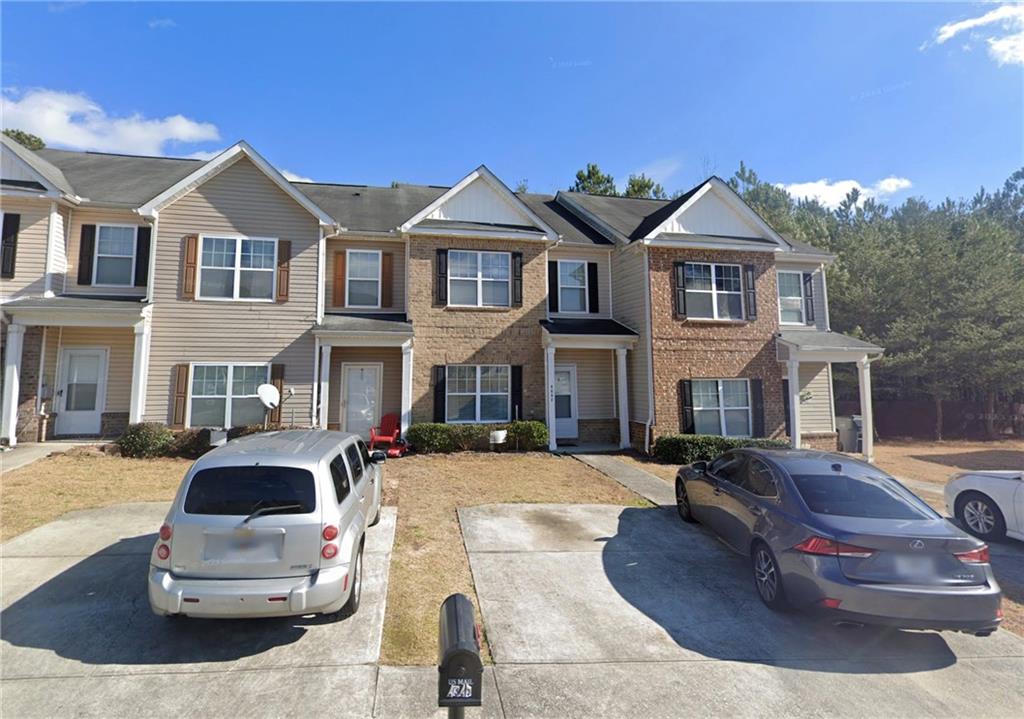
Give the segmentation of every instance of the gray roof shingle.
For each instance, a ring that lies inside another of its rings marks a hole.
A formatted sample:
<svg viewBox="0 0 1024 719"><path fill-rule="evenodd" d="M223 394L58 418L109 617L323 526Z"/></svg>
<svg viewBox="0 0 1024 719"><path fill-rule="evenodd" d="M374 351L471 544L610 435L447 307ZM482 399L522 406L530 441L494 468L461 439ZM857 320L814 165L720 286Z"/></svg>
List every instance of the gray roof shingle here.
<svg viewBox="0 0 1024 719"><path fill-rule="evenodd" d="M75 193L71 184L60 169L36 152L29 150L5 135L0 135L3 145L27 164L48 182L67 195L74 195Z"/></svg>
<svg viewBox="0 0 1024 719"><path fill-rule="evenodd" d="M802 350L850 350L863 351L867 353L879 353L883 351L883 347L835 332L809 328L807 329L781 329L778 335L784 342L794 345Z"/></svg>
<svg viewBox="0 0 1024 719"><path fill-rule="evenodd" d="M608 319L571 318L570 319L541 320L540 324L551 335L593 335L616 336L637 336L636 332L614 320Z"/></svg>
<svg viewBox="0 0 1024 719"><path fill-rule="evenodd" d="M369 333L390 332L408 334L412 334L412 325L404 313L385 313L375 314L368 313L364 314L326 314L321 325L314 329L355 333Z"/></svg>

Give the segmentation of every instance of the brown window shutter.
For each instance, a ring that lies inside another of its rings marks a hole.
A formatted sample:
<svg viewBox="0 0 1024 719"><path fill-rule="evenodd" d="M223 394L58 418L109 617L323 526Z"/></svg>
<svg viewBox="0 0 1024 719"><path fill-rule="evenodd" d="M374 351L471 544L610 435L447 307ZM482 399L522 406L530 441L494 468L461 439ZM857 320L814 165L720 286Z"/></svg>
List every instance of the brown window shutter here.
<svg viewBox="0 0 1024 719"><path fill-rule="evenodd" d="M185 425L185 420L189 386L189 370L190 368L188 364L179 364L174 366L174 375L175 381L173 398L171 427L175 429L183 429Z"/></svg>
<svg viewBox="0 0 1024 719"><path fill-rule="evenodd" d="M181 293L183 298L190 300L195 299L197 270L198 248L198 244L199 240L198 235L187 235L183 237L184 249L184 253L181 286Z"/></svg>
<svg viewBox="0 0 1024 719"><path fill-rule="evenodd" d="M345 303L346 260L346 253L343 251L334 253L333 294L332 305L338 307L343 307Z"/></svg>
<svg viewBox="0 0 1024 719"><path fill-rule="evenodd" d="M277 248L277 278L276 301L280 303L287 302L289 298L290 270L291 248L291 242L286 240L279 240Z"/></svg>
<svg viewBox="0 0 1024 719"><path fill-rule="evenodd" d="M15 273L15 262L18 234L20 226L20 214L10 213L3 214L2 236L2 260L0 260L0 277L7 279L13 278Z"/></svg>
<svg viewBox="0 0 1024 719"><path fill-rule="evenodd" d="M284 385L285 365L281 364L273 364L271 367L271 384L276 387L282 400L284 399ZM281 404L279 403L277 407L270 412L269 419L269 424L280 425L281 421Z"/></svg>
<svg viewBox="0 0 1024 719"><path fill-rule="evenodd" d="M82 225L81 230L80 243L78 261L77 284L85 286L92 284L93 266L95 246L96 229L96 225Z"/></svg>
<svg viewBox="0 0 1024 719"><path fill-rule="evenodd" d="M389 308L393 307L394 264L393 259L393 253L387 252L383 252L381 262L381 308Z"/></svg>

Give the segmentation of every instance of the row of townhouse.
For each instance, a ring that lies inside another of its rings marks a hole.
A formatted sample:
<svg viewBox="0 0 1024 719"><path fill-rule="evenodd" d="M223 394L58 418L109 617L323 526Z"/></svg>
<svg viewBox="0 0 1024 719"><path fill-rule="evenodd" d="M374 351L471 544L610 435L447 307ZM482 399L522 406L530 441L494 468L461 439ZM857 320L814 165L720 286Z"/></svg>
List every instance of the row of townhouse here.
<svg viewBox="0 0 1024 719"><path fill-rule="evenodd" d="M482 165L453 186L378 187L290 182L243 141L208 161L28 149L2 138L2 284L3 353L2 440L8 444L63 436L116 435L130 423L154 420L175 427L230 427L263 421L255 387L271 381L287 397L271 419L286 425L318 426L365 433L387 413L399 414L403 433L413 423L542 420L551 428L551 444L605 444L646 449L657 436L681 432L790 438L794 445L836 448L831 366L838 362L857 362L863 400L870 398L870 365L882 349L829 330L826 272L832 256L780 236L722 181L713 177L671 202L570 193L514 193ZM870 427L870 401L863 401L866 426Z"/></svg>

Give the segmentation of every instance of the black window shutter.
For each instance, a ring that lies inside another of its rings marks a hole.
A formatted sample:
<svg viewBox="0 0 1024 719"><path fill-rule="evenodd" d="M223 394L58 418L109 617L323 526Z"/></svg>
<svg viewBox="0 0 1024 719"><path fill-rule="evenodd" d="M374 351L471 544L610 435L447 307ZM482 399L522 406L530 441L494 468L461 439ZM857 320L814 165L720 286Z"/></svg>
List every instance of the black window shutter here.
<svg viewBox="0 0 1024 719"><path fill-rule="evenodd" d="M523 405L522 394L523 384L522 380L523 374L521 365L513 365L511 368L511 420L515 421L523 419L523 413L522 409Z"/></svg>
<svg viewBox="0 0 1024 719"><path fill-rule="evenodd" d="M80 285L92 285L92 280L96 229L96 225L82 225L81 230L80 244L78 260L78 270L77 283Z"/></svg>
<svg viewBox="0 0 1024 719"><path fill-rule="evenodd" d="M746 315L747 319L757 319L757 305L755 275L755 269L754 265L744 265L744 286L746 310Z"/></svg>
<svg viewBox="0 0 1024 719"><path fill-rule="evenodd" d="M790 402L789 383L787 379L782 379L783 402L783 406L785 417L785 431L787 435L790 435L791 420L790 413Z"/></svg>
<svg viewBox="0 0 1024 719"><path fill-rule="evenodd" d="M692 382L689 380L680 380L679 387L679 393L681 414L680 421L680 429L683 434L694 434L695 430L694 415L692 393Z"/></svg>
<svg viewBox="0 0 1024 719"><path fill-rule="evenodd" d="M548 308L550 312L555 313L559 311L558 265L557 261L548 261Z"/></svg>
<svg viewBox="0 0 1024 719"><path fill-rule="evenodd" d="M0 277L10 279L14 277L18 233L20 228L20 214L10 213L5 213L3 217L2 234L2 240L0 244Z"/></svg>
<svg viewBox="0 0 1024 719"><path fill-rule="evenodd" d="M813 325L815 321L814 312L814 304L813 273L803 273L804 302L805 314L805 323L809 325Z"/></svg>
<svg viewBox="0 0 1024 719"><path fill-rule="evenodd" d="M148 279L148 270L150 253L151 237L151 228L147 226L139 226L137 233L135 267L134 286L139 287L146 287Z"/></svg>
<svg viewBox="0 0 1024 719"><path fill-rule="evenodd" d="M588 295L589 313L600 313L598 283L598 264L595 262L587 262L587 269Z"/></svg>
<svg viewBox="0 0 1024 719"><path fill-rule="evenodd" d="M677 318L686 318L685 278L685 273L686 263L682 262L676 262L673 268L673 297L674 313Z"/></svg>
<svg viewBox="0 0 1024 719"><path fill-rule="evenodd" d="M437 365L433 367L434 391L434 407L433 418L434 422L444 423L446 415L445 409L446 401L446 365Z"/></svg>
<svg viewBox="0 0 1024 719"><path fill-rule="evenodd" d="M523 302L523 256L521 252L513 252L511 255L512 271L512 282L511 286L512 304L513 307L521 307Z"/></svg>
<svg viewBox="0 0 1024 719"><path fill-rule="evenodd" d="M760 379L749 379L751 398L752 422L752 437L765 437L765 432L764 400L763 391L763 381Z"/></svg>
<svg viewBox="0 0 1024 719"><path fill-rule="evenodd" d="M435 279L435 300L437 304L445 306L448 302L447 269L448 249L437 249L436 254Z"/></svg>

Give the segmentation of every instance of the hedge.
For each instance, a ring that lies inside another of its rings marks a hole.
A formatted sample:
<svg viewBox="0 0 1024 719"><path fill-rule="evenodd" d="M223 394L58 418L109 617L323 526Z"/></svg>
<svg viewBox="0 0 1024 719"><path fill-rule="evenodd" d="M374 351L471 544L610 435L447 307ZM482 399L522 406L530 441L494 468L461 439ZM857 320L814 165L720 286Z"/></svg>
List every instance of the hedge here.
<svg viewBox="0 0 1024 719"><path fill-rule="evenodd" d="M781 440L757 438L733 438L714 435L670 435L657 438L652 452L656 458L665 463L681 465L703 460L709 462L728 450L742 447L783 448L790 447L789 443Z"/></svg>
<svg viewBox="0 0 1024 719"><path fill-rule="evenodd" d="M174 433L163 424L154 422L130 424L121 436L118 441L122 456L136 458L151 458L166 455L175 439Z"/></svg>
<svg viewBox="0 0 1024 719"><path fill-rule="evenodd" d="M547 448L549 438L548 431L545 423L538 421L516 421L506 424L463 424L421 423L412 425L408 430L407 439L414 450L424 453L446 453L460 451L481 451L490 448L489 437L492 431L507 430L506 442L502 447L507 449L527 451Z"/></svg>

